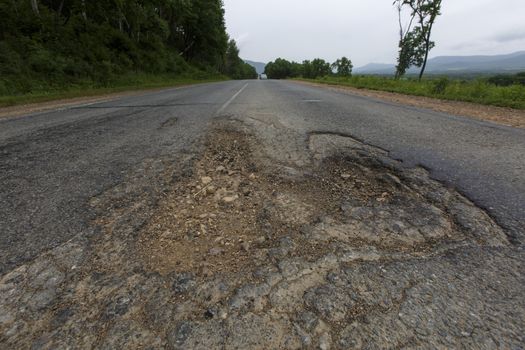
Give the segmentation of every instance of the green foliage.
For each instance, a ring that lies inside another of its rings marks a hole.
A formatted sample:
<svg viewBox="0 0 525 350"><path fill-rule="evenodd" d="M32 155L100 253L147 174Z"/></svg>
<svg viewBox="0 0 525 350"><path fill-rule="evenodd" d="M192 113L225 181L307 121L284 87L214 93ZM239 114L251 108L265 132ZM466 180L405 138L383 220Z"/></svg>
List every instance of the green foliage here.
<svg viewBox="0 0 525 350"><path fill-rule="evenodd" d="M468 81L460 80L453 80L449 78L425 79L420 81L417 79L397 79L375 76L354 76L350 78L333 77L333 76L310 81L338 85L351 86L357 88L361 88L386 91L420 96L435 97L442 99L472 102L476 103L521 109L525 109L525 85L498 86L490 83L490 80L480 79Z"/></svg>
<svg viewBox="0 0 525 350"><path fill-rule="evenodd" d="M434 86L433 87L432 92L437 95L441 95L445 93L446 91L446 89L450 83L450 81L447 77L443 77L433 81Z"/></svg>
<svg viewBox="0 0 525 350"><path fill-rule="evenodd" d="M296 70L298 64L294 62L290 62L286 60L281 58L277 58L276 60L267 64L265 68L265 74L271 79L284 79L292 77L296 77L300 75L300 71Z"/></svg>
<svg viewBox="0 0 525 350"><path fill-rule="evenodd" d="M425 56L424 39L423 34L420 28L416 27L405 35L400 41L399 46L399 51L396 69L396 77L401 77L405 75L407 70L412 66L421 67ZM434 47L434 42L430 44Z"/></svg>
<svg viewBox="0 0 525 350"><path fill-rule="evenodd" d="M256 69L239 58L239 50L236 44L235 40L229 40L228 46L226 54L225 69L226 74L234 79L253 79L257 78L257 74Z"/></svg>
<svg viewBox="0 0 525 350"><path fill-rule="evenodd" d="M346 57L341 57L343 58L337 60L331 65L332 71L336 72L337 76L344 77L350 77L352 73L353 66L351 60L350 60Z"/></svg>
<svg viewBox="0 0 525 350"><path fill-rule="evenodd" d="M303 66L302 77L307 78L314 79L318 77L323 77L332 74L331 68L329 63L322 59L317 58L311 61L304 61Z"/></svg>
<svg viewBox="0 0 525 350"><path fill-rule="evenodd" d="M222 0L56 0L0 1L0 91L1 95L11 95L54 91L75 86L106 87L117 85L122 75L175 75L181 78L232 73L236 78L254 76L239 58L237 49L235 58L228 50L228 37L226 33Z"/></svg>
<svg viewBox="0 0 525 350"><path fill-rule="evenodd" d="M441 13L441 6L442 0L395 0L393 3L397 8L399 16L400 36L399 45L399 51L396 69L396 78L402 77L411 66L422 67L418 78L421 80L425 70L428 57L430 50L435 47L435 42L430 40L432 29L436 19ZM404 27L402 21L402 15L404 6L410 8L410 19L408 24ZM417 24L413 26L415 20Z"/></svg>
<svg viewBox="0 0 525 350"><path fill-rule="evenodd" d="M510 86L516 84L520 85L525 86L525 72L521 72L514 75L503 74L494 76L489 78L488 81L489 83L500 86Z"/></svg>
<svg viewBox="0 0 525 350"><path fill-rule="evenodd" d="M265 72L270 79L282 79L300 77L311 79L333 75L335 70L338 76L351 76L352 69L353 67L351 62L348 58L344 57L331 64L320 58L313 59L312 61L306 60L301 63L291 62L281 58L276 59L275 61L271 62L266 65Z"/></svg>

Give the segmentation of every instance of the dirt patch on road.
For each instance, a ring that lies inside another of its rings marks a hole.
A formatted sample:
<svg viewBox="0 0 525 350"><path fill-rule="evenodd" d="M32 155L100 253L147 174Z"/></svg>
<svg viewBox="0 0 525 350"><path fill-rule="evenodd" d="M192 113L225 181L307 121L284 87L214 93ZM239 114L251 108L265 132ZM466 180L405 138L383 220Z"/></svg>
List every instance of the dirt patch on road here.
<svg viewBox="0 0 525 350"><path fill-rule="evenodd" d="M221 127L210 135L203 157L197 161L191 178L176 184L161 202L158 210L140 235L138 247L146 266L153 271L165 274L175 271L200 271L207 275L222 271L237 272L249 266L260 266L266 261L268 249L281 239L295 232L294 240L299 250L295 253L311 261L327 253L331 244L342 242L357 247L369 244L390 252L407 252L430 251L441 241L456 242L474 239L481 243L506 244L506 237L494 224L490 235L476 238L461 232L445 203L432 203L418 191L407 186L395 175L395 171L380 164L373 154L385 152L362 145L349 137L321 134L310 136L308 145L317 164L309 169L297 169L296 176L286 176L261 169L251 150L256 144L255 136ZM346 146L354 146L363 153L340 157L335 154Z"/></svg>
<svg viewBox="0 0 525 350"><path fill-rule="evenodd" d="M521 128L525 128L525 110L520 110L502 107L484 105L466 102L445 100L420 96L414 96L391 92L353 88L355 87L324 84L318 84L299 81L301 83L330 89L341 92L380 99L406 105L423 108L431 109L436 111L454 115L464 116L476 119L493 122L503 125Z"/></svg>

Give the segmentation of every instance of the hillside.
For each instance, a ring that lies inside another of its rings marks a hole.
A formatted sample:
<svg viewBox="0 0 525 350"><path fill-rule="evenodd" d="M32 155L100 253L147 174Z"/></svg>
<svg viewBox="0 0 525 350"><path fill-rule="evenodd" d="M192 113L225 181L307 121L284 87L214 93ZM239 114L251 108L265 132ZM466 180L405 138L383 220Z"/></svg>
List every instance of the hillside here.
<svg viewBox="0 0 525 350"><path fill-rule="evenodd" d="M240 59L235 41L230 40L226 30L222 0L193 0L189 2L170 2L155 0L145 2L134 0L121 2L93 0L79 2L19 1L16 5L5 1L0 3L0 91L0 97L61 91L73 88L79 89L102 88L125 85L147 85L152 81L168 81L184 79L235 78L255 78L256 72Z"/></svg>
<svg viewBox="0 0 525 350"><path fill-rule="evenodd" d="M471 56L440 56L429 59L426 72L432 74L457 74L480 73L513 73L521 71L525 71L525 51L521 51L510 54L489 56L485 55ZM395 71L395 64L384 64L372 63L362 67L356 68L354 72L360 74L370 74L393 75ZM408 73L418 73L418 68L411 68Z"/></svg>

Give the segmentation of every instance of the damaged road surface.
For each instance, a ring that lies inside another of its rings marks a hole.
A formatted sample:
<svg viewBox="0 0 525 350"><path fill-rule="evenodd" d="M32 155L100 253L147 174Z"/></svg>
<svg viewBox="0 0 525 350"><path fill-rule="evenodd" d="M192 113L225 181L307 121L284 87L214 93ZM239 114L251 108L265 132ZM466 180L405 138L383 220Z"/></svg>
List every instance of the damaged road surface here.
<svg viewBox="0 0 525 350"><path fill-rule="evenodd" d="M352 124L352 116L364 117L368 103L371 125L375 125L385 104L356 96L357 109L338 116L343 106L326 101L326 91L267 81L212 84L143 96L143 101L118 101L2 122L0 153L2 174L0 309L0 348L12 349L123 348L140 349L330 349L443 348L519 349L525 342L525 287L522 219L520 213L523 184L518 182L509 198L495 197L494 204L485 201L487 194L476 190L485 186L489 194L498 189L507 195L496 179L485 177L494 170L487 159L485 171L468 178L452 166L434 171L421 156L428 155L430 161L447 150L455 136L451 134L446 147L436 144L434 154L424 142L417 153L410 135L388 147L360 134L363 124ZM404 115L410 131L418 123L425 133L422 118L435 118L444 130L470 121L392 105L389 111ZM488 132L504 134L506 129L473 121L473 134L480 128ZM513 142L510 128L506 147L513 158L520 141ZM498 163L519 167L522 157L513 162L502 155ZM508 205L506 215L497 215L504 204ZM464 150L465 163L473 148ZM328 122L337 117L340 124Z"/></svg>

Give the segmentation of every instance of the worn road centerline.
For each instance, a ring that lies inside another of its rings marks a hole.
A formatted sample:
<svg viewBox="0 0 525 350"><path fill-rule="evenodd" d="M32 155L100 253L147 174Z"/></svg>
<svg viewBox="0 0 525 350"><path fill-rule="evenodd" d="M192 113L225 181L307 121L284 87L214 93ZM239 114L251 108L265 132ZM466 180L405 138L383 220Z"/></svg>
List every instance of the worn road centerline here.
<svg viewBox="0 0 525 350"><path fill-rule="evenodd" d="M242 93L249 84L250 83L246 83L243 87L228 100L217 112L218 114L223 112L238 96Z"/></svg>

